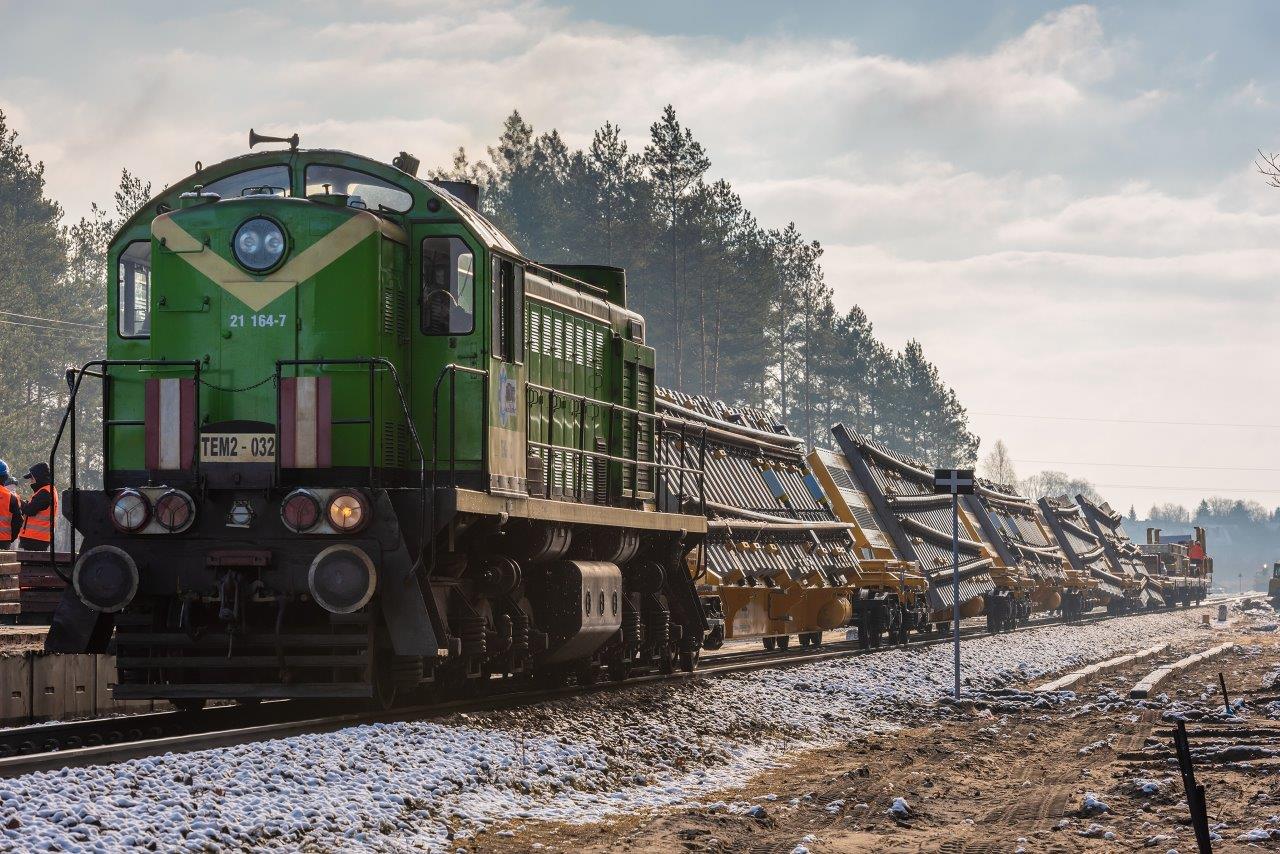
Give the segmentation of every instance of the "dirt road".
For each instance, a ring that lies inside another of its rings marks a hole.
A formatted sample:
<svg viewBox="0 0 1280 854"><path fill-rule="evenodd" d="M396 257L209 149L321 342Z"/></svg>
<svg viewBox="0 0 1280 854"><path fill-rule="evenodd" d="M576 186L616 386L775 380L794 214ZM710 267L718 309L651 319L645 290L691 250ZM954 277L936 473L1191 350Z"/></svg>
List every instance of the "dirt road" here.
<svg viewBox="0 0 1280 854"><path fill-rule="evenodd" d="M785 766L765 771L745 789L725 793L721 802L591 825L523 825L511 838L486 834L469 842L471 850L515 851L750 852L757 854L860 852L983 854L987 852L1196 851L1169 733L1172 715L1187 717L1197 752L1219 761L1202 760L1198 779L1206 785L1217 851L1280 849L1280 789L1273 774L1280 769L1280 688L1277 684L1280 637L1266 628L1275 615L1237 615L1231 625L1204 630L1203 637L1179 643L1160 659L1127 667L1074 693L1047 698L1016 690L997 692L957 706L941 705L911 728L792 757ZM1129 688L1156 666L1228 640L1241 644L1236 652L1190 671L1161 688L1162 695L1150 701L1128 700ZM1216 676L1222 671L1233 699L1245 701L1230 718L1224 714ZM1242 754L1218 749L1233 738L1254 745Z"/></svg>

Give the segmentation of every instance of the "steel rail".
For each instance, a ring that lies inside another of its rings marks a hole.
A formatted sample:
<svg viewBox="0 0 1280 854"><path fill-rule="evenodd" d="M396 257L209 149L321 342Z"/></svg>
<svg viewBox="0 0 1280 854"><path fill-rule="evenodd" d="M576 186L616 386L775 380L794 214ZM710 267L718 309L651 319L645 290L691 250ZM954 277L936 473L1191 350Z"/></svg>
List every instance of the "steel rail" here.
<svg viewBox="0 0 1280 854"><path fill-rule="evenodd" d="M184 753L306 734L328 732L355 725L430 719L463 712L474 713L516 707L603 691L677 680L693 680L764 669L795 666L840 658L856 657L896 649L914 650L952 642L949 632L912 641L905 646L888 643L863 650L855 639L772 651L752 650L705 655L695 671L646 674L622 680L527 691L499 692L477 697L410 706L383 712L354 710L331 715L316 715L318 701L282 701L253 706L216 707L197 712L163 712L0 731L7 744L21 737L29 752L0 759L0 779L41 771L108 764L171 752ZM1010 634L1062 623L1060 616L1035 619L1003 634ZM1109 615L1103 612L1081 616L1075 625L1144 614ZM106 731L121 732L121 739L113 743L90 744L86 739ZM59 729L81 742L62 742L63 749L46 749ZM979 624L961 628L964 638L991 634ZM281 720L264 720L268 716L280 716Z"/></svg>

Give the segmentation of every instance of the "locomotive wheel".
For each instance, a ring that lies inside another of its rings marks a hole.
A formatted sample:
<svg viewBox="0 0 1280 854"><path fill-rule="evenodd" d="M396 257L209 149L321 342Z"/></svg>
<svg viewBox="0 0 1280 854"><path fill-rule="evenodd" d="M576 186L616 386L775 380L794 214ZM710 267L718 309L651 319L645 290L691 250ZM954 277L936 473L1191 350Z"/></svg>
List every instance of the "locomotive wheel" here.
<svg viewBox="0 0 1280 854"><path fill-rule="evenodd" d="M767 636L762 639L763 648L767 651L773 651L776 646L776 638L771 636Z"/></svg>
<svg viewBox="0 0 1280 854"><path fill-rule="evenodd" d="M680 652L680 668L685 672L692 673L696 668L700 657L699 650Z"/></svg>
<svg viewBox="0 0 1280 854"><path fill-rule="evenodd" d="M779 649L787 649L790 644L790 635L782 635L777 637L777 644Z"/></svg>
<svg viewBox="0 0 1280 854"><path fill-rule="evenodd" d="M375 711L387 711L395 704L397 689L393 672L391 656L385 653L378 656L373 672L373 688L370 704Z"/></svg>
<svg viewBox="0 0 1280 854"><path fill-rule="evenodd" d="M809 646L811 642L810 637L810 633L799 633L798 638L799 644L802 649Z"/></svg>
<svg viewBox="0 0 1280 854"><path fill-rule="evenodd" d="M608 664L608 673L611 680L619 682L624 681L629 677L632 664L628 661L614 660Z"/></svg>
<svg viewBox="0 0 1280 854"><path fill-rule="evenodd" d="M661 653L659 659L659 671L665 675L669 675L673 673L675 669L675 657L670 648L664 648Z"/></svg>

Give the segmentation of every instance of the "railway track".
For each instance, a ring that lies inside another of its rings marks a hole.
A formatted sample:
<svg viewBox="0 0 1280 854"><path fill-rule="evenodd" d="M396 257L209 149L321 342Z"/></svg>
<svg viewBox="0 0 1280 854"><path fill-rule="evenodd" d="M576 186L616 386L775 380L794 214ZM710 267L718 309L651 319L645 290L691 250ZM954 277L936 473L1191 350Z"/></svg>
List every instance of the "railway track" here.
<svg viewBox="0 0 1280 854"><path fill-rule="evenodd" d="M160 712L63 723L40 724L0 731L0 779L36 772L114 763L164 753L184 753L312 733L328 732L355 725L431 719L459 713L509 708L588 693L666 681L708 678L762 669L798 666L831 659L869 655L898 647L890 645L862 650L854 639L807 647L792 647L782 650L749 650L725 652L704 657L695 671L647 674L622 681L532 690L516 690L381 711L350 710L335 714L321 714L319 701L279 701L250 706L213 707L197 712ZM913 650L952 642L951 634L914 639L905 647ZM1009 634L1061 623L1061 618L1040 618L1013 629ZM961 626L962 639L985 635L989 632L975 620L973 625ZM1080 618L1076 623L1092 623L1107 619L1125 619L1097 612Z"/></svg>

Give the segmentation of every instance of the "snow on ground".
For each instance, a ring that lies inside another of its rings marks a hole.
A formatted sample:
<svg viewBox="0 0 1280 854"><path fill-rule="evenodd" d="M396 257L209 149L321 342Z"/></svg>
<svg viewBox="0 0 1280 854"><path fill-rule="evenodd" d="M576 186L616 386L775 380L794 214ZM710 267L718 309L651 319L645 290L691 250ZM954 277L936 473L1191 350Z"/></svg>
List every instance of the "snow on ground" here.
<svg viewBox="0 0 1280 854"><path fill-rule="evenodd" d="M246 850L451 850L464 847L477 830L524 819L584 822L613 814L694 801L711 793L740 786L761 769L782 760L785 753L895 728L932 712L952 687L952 647L944 645L687 682L648 685L522 708L434 721L381 724L189 754L154 757L108 766L34 774L0 782L0 850L108 851L134 847L155 851ZM1180 640L1198 635L1192 613L1175 611L1078 626L1051 626L1011 635L970 639L963 643L965 681L975 689L988 689L1037 678L1149 644L1153 638Z"/></svg>

